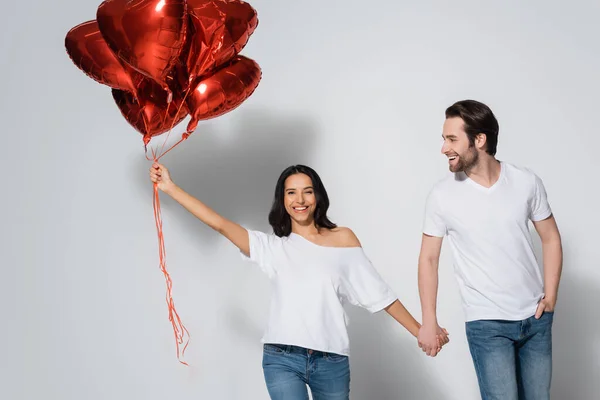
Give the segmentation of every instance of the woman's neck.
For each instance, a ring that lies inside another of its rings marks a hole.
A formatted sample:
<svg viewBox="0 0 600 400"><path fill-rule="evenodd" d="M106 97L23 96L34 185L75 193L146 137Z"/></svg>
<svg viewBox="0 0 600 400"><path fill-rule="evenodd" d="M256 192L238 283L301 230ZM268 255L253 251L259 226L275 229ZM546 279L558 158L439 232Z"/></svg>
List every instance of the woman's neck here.
<svg viewBox="0 0 600 400"><path fill-rule="evenodd" d="M305 237L315 236L321 233L319 229L313 221L306 224L301 224L296 222L292 220L292 232Z"/></svg>

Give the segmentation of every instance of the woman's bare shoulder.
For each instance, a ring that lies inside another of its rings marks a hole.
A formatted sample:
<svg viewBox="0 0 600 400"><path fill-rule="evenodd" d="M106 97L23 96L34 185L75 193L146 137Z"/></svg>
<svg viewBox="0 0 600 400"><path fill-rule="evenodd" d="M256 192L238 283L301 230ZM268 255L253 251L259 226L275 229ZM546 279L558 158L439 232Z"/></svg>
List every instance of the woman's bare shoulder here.
<svg viewBox="0 0 600 400"><path fill-rule="evenodd" d="M328 231L332 238L335 242L336 246L341 247L361 247L361 243L355 234L350 228L346 227L338 227Z"/></svg>

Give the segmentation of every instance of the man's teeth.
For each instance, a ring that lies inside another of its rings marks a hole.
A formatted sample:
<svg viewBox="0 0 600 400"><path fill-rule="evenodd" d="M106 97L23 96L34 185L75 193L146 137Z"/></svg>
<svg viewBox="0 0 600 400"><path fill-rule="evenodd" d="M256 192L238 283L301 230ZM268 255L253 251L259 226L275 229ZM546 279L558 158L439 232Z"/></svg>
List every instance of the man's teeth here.
<svg viewBox="0 0 600 400"><path fill-rule="evenodd" d="M453 156L448 158L450 159L448 160L452 160L456 159L457 156Z"/></svg>

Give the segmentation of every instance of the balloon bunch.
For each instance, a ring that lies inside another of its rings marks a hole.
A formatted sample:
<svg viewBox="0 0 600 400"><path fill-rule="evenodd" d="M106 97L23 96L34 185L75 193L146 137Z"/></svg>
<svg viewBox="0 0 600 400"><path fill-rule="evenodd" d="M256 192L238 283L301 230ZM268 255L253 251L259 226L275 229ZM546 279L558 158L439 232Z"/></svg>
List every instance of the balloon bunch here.
<svg viewBox="0 0 600 400"><path fill-rule="evenodd" d="M98 7L96 19L82 23L68 31L65 42L67 52L76 66L93 79L112 88L112 95L126 121L143 135L144 144L148 144L151 138L171 130L189 114L191 118L185 133L186 137L196 129L199 121L220 116L236 108L254 92L261 78L261 70L256 62L239 54L258 24L257 13L249 4L238 0L106 0Z"/></svg>
<svg viewBox="0 0 600 400"><path fill-rule="evenodd" d="M190 120L182 137L172 148L190 136L200 121L220 116L238 107L254 92L261 79L261 69L256 62L239 54L258 25L257 13L249 4L240 0L105 0L97 9L96 19L85 22L72 28L66 35L65 44L68 55L76 66L94 80L111 88L112 96L125 120L143 136L143 143L146 148L152 138L170 131L189 115ZM172 283L166 268L165 253L157 185L154 186L154 214L158 232L160 265L167 282L167 303L176 341L179 361L186 365L181 359L189 341L189 335L176 312L171 294ZM153 149L153 160L157 160L170 150L157 154ZM179 346L185 342L182 351Z"/></svg>

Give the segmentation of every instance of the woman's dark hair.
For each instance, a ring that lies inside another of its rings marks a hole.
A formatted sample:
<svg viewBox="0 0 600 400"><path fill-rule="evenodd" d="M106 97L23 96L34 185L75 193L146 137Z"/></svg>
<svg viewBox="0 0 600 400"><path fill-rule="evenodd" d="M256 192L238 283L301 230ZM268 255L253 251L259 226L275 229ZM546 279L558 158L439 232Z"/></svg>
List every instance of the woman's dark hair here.
<svg viewBox="0 0 600 400"><path fill-rule="evenodd" d="M305 174L311 179L316 201L314 216L315 225L319 228L333 229L338 226L330 221L327 216L327 212L329 207L329 199L324 186L318 174L310 167L303 165L295 165L287 168L281 173L276 185L272 207L268 218L274 232L278 237L289 236L291 232L291 218L285 208L284 200L285 194L285 181L289 176L297 174Z"/></svg>
<svg viewBox="0 0 600 400"><path fill-rule="evenodd" d="M486 152L492 156L496 155L499 129L499 125L497 120L490 108L486 105L480 102L473 100L463 100L455 103L451 106L447 108L445 113L446 118L459 117L464 121L464 129L469 139L470 145L473 146L477 135L481 133L486 134Z"/></svg>

